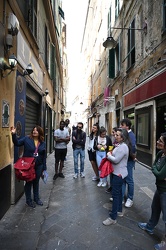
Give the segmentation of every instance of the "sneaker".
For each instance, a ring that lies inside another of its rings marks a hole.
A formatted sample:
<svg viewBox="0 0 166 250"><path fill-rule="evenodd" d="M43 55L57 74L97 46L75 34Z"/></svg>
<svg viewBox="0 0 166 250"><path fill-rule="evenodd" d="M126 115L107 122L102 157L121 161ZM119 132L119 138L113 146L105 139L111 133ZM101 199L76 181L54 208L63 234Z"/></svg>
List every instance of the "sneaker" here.
<svg viewBox="0 0 166 250"><path fill-rule="evenodd" d="M101 186L104 187L108 186L107 185L107 182L103 182Z"/></svg>
<svg viewBox="0 0 166 250"><path fill-rule="evenodd" d="M104 221L103 220L103 225L107 226L116 224L117 221L116 220L112 220L110 217L108 218Z"/></svg>
<svg viewBox="0 0 166 250"><path fill-rule="evenodd" d="M125 207L129 207L128 208L132 206L133 204L133 200L132 200L128 198L125 204Z"/></svg>
<svg viewBox="0 0 166 250"><path fill-rule="evenodd" d="M105 192L107 193L111 193L112 187L109 187L108 190L107 188Z"/></svg>
<svg viewBox="0 0 166 250"><path fill-rule="evenodd" d="M98 176L94 176L93 178L92 176L92 181L98 181L100 178Z"/></svg>
<svg viewBox="0 0 166 250"><path fill-rule="evenodd" d="M53 180L56 180L57 179L59 175L57 174L55 174L53 178Z"/></svg>
<svg viewBox="0 0 166 250"><path fill-rule="evenodd" d="M123 217L123 212L117 212L118 217Z"/></svg>
<svg viewBox="0 0 166 250"><path fill-rule="evenodd" d="M59 173L59 177L64 178L65 178L64 174L63 173Z"/></svg>
<svg viewBox="0 0 166 250"><path fill-rule="evenodd" d="M153 229L148 229L147 227L147 223L143 223L139 222L138 225L138 227L142 229L143 230L144 230L150 234L152 235L153 233Z"/></svg>
<svg viewBox="0 0 166 250"><path fill-rule="evenodd" d="M154 248L157 250L166 250L166 241L161 241L161 243L155 245Z"/></svg>
<svg viewBox="0 0 166 250"><path fill-rule="evenodd" d="M103 183L102 182L101 180L97 185L99 187L101 187Z"/></svg>
<svg viewBox="0 0 166 250"><path fill-rule="evenodd" d="M78 178L78 174L76 174L78 173L74 174L73 178L76 179Z"/></svg>
<svg viewBox="0 0 166 250"><path fill-rule="evenodd" d="M81 178L85 178L85 176L84 172L81 172L80 175Z"/></svg>

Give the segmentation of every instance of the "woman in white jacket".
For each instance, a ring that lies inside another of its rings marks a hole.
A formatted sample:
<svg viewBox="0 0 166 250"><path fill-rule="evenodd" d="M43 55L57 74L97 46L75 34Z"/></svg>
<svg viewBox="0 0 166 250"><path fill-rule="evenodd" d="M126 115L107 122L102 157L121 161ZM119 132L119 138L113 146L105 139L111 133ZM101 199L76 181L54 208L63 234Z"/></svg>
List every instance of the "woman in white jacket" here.
<svg viewBox="0 0 166 250"><path fill-rule="evenodd" d="M113 168L114 170L112 174L112 195L113 201L112 206L112 210L109 215L111 216L104 221L103 220L103 224L107 226L115 224L117 221L116 222L117 215L122 216L123 216L122 211L122 187L124 179L128 174L127 167L127 163L131 146L127 130L125 129L118 128L116 133L115 134L116 142L120 143L119 144L118 146L114 148L112 152L108 152L107 154L107 158L112 162Z"/></svg>

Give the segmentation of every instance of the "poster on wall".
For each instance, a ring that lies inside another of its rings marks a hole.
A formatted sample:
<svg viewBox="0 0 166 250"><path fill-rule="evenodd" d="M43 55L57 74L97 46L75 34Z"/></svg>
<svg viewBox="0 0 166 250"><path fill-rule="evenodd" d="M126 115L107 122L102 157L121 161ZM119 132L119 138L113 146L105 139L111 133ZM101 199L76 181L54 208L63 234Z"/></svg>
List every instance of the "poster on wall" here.
<svg viewBox="0 0 166 250"><path fill-rule="evenodd" d="M9 106L9 102L5 100L2 100L2 127L5 128L9 127L9 118L10 114L9 116L10 111Z"/></svg>

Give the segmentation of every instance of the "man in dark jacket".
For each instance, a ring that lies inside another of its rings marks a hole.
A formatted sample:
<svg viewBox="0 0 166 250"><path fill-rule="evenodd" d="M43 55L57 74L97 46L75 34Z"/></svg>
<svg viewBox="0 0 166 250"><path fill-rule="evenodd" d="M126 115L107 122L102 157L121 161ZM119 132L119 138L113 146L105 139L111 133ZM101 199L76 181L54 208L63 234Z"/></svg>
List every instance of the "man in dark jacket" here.
<svg viewBox="0 0 166 250"><path fill-rule="evenodd" d="M76 130L75 129L72 133L72 142L74 163L74 170L75 174L74 174L73 178L78 178L78 172L79 174L78 167L78 158L80 154L80 175L83 179L85 177L84 170L85 151L86 135L86 133L82 130L83 128L83 124L82 122L78 122Z"/></svg>
<svg viewBox="0 0 166 250"><path fill-rule="evenodd" d="M122 191L123 199L125 194L126 188L126 184L128 188L127 197L127 199L125 205L125 207L130 207L133 205L134 187L133 170L135 166L135 158L134 160L136 153L136 138L134 133L132 132L131 127L132 123L131 122L128 118L125 118L121 120L121 128L123 128L127 130L129 135L130 141L132 146L132 150L131 154L133 155L129 155L128 161L127 165L128 175L124 180L123 189L122 187Z"/></svg>

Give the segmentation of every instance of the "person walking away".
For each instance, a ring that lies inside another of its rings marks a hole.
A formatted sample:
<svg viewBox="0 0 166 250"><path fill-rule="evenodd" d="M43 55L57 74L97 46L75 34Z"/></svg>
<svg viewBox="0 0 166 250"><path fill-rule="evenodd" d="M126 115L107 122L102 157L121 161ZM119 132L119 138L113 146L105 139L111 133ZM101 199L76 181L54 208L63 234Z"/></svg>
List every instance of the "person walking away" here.
<svg viewBox="0 0 166 250"><path fill-rule="evenodd" d="M155 191L151 207L151 216L148 222L146 223L139 222L138 225L140 228L144 230L150 234L154 234L154 229L158 223L158 222L160 218L161 211L162 213L162 218L164 222L165 226L165 230L163 238L161 242L161 243L155 245L154 248L157 250L166 250L166 132L162 133L160 137L157 141L157 149L160 150L157 154L154 162L152 168L152 172L156 178L156 191Z"/></svg>
<svg viewBox="0 0 166 250"><path fill-rule="evenodd" d="M112 146L112 142L110 137L107 135L106 134L106 129L102 126L99 131L99 135L96 138L94 142L94 148L96 151L96 158L98 169L102 160L102 159L106 157L106 153L108 152L109 148L109 146ZM100 180L98 184L96 185L99 187L106 187L107 185L107 177L103 177L105 178L100 178ZM99 174L100 176L100 172L99 170Z"/></svg>
<svg viewBox="0 0 166 250"><path fill-rule="evenodd" d="M131 145L129 140L129 136L127 130L125 129L118 128L116 133L115 135L116 141L120 144L114 148L112 152L108 152L107 155L107 159L111 161L114 170L112 174L112 199L113 197L112 209L110 213L108 214L110 215L107 219L103 221L103 224L107 226L111 225L116 224L117 220L117 216L123 216L122 209L122 187L124 179L127 175L128 173L127 168L127 164L129 153L129 146L131 149Z"/></svg>
<svg viewBox="0 0 166 250"><path fill-rule="evenodd" d="M35 203L36 204L43 207L43 203L40 199L39 192L39 182L40 178L43 174L43 171L47 169L46 162L46 144L44 141L44 134L43 129L39 126L35 126L32 130L29 136L26 136L20 139L17 139L16 131L16 127L11 127L12 140L15 146L24 146L24 150L23 157L35 157L35 168L36 178L32 181L25 182L24 188L26 199L26 205L30 207L35 208L36 207ZM33 185L33 201L31 191ZM37 148L37 152L35 155L36 147Z"/></svg>
<svg viewBox="0 0 166 250"><path fill-rule="evenodd" d="M129 136L131 143L132 147L132 151L129 157L127 165L128 174L124 181L122 189L122 193L123 201L125 195L126 187L127 185L127 198L125 203L125 207L129 208L130 207L133 205L134 189L134 185L133 170L135 168L136 146L136 138L134 133L132 132L131 127L132 123L131 122L128 118L125 118L121 120L121 128L123 128L127 130L129 134Z"/></svg>
<svg viewBox="0 0 166 250"><path fill-rule="evenodd" d="M83 124L82 122L78 122L77 127L72 133L72 146L73 150L74 166L74 173L75 173L73 177L74 179L78 178L79 171L78 170L78 159L80 155L80 177L85 178L84 168L85 152L86 134L82 129L83 129Z"/></svg>
<svg viewBox="0 0 166 250"><path fill-rule="evenodd" d="M70 140L70 138L69 133L67 129L64 129L65 125L65 123L64 121L60 121L60 127L54 131L54 139L56 143L55 148L55 176L54 174L53 180L55 180L59 177L63 178L65 177L63 173L62 174L62 169L64 165L64 160L66 155L67 149L67 144Z"/></svg>
<svg viewBox="0 0 166 250"><path fill-rule="evenodd" d="M89 160L91 163L91 165L95 174L94 178L93 176L92 179L93 181L97 181L101 178L99 178L99 173L97 164L96 159L96 153L94 147L94 141L99 132L99 128L98 124L94 124L92 127L92 130L89 137L88 145L87 149L88 151Z"/></svg>

